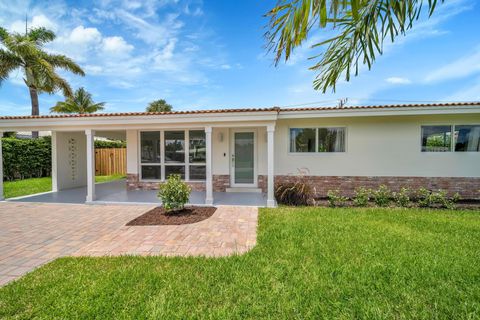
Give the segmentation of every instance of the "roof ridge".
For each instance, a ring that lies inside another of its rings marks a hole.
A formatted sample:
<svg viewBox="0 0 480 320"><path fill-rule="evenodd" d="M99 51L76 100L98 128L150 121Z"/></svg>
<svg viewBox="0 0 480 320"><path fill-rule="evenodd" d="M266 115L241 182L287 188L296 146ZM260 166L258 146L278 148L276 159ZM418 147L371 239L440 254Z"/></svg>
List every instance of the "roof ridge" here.
<svg viewBox="0 0 480 320"><path fill-rule="evenodd" d="M284 108L277 106L262 108L242 108L220 109L188 110L184 110L164 112L144 112L140 111L128 112L101 113L83 114L58 114L38 115L34 116L30 115L8 116L0 116L0 120L27 119L41 119L72 118L105 117L128 116L152 116L159 115L204 114L226 113L245 112L276 112L277 114L283 112L327 110L375 109L404 108L439 107L462 106L480 106L480 101L478 102L461 102L439 103L409 104L372 105L358 106L328 106L308 107Z"/></svg>

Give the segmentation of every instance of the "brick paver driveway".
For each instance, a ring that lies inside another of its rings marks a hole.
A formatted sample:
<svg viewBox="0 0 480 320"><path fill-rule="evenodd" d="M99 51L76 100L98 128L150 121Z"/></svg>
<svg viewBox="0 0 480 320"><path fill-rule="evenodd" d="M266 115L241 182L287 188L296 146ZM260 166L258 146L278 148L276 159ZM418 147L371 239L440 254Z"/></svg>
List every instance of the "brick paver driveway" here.
<svg viewBox="0 0 480 320"><path fill-rule="evenodd" d="M213 216L206 220L195 224L179 226L125 227L127 222L149 210L151 206L113 205L76 205L0 202L0 286L58 257L72 255L88 255L93 256L131 254L152 255L200 255L217 256L244 252L256 244L257 209L245 207L219 207Z"/></svg>

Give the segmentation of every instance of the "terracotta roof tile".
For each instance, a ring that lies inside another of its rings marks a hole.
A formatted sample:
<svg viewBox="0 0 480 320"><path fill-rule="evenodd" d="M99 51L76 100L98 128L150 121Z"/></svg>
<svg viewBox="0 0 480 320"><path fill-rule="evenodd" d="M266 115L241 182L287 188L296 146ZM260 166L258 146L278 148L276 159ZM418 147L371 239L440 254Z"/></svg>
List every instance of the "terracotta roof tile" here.
<svg viewBox="0 0 480 320"><path fill-rule="evenodd" d="M419 104L406 104L384 105L356 106L351 106L337 107L333 106L329 107L325 106L319 107L279 108L281 107L259 108L249 108L202 110L162 112L157 113L153 112L133 112L111 113L78 114L54 114L34 116L29 115L21 116L0 116L0 120L29 119L45 119L68 118L114 117L135 116L173 115L204 114L232 113L241 112L284 112L307 111L335 110L370 109L381 109L404 108L438 107L461 106L480 106L480 102L454 102L450 103L441 103Z"/></svg>
<svg viewBox="0 0 480 320"><path fill-rule="evenodd" d="M329 110L340 110L363 109L378 109L401 108L411 108L432 107L465 106L480 106L480 102L453 102L449 103L440 103L418 104L403 104L381 105L374 105L354 106L332 107L312 107L290 108L282 108L281 110L282 112L303 111Z"/></svg>

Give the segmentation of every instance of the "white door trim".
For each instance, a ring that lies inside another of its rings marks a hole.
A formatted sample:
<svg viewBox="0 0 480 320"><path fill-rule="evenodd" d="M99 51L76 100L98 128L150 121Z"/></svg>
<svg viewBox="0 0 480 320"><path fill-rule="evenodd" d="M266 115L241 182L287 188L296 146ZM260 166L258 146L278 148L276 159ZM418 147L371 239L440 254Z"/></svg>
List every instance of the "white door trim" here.
<svg viewBox="0 0 480 320"><path fill-rule="evenodd" d="M257 188L258 184L258 174L257 169L258 171L257 150L257 128L235 128L230 130L230 161L229 159L230 167L230 187L240 187ZM235 132L253 132L254 147L254 160L253 158L254 166L253 164L254 170L254 178L252 184L245 184L235 183L235 174L233 158L235 153Z"/></svg>

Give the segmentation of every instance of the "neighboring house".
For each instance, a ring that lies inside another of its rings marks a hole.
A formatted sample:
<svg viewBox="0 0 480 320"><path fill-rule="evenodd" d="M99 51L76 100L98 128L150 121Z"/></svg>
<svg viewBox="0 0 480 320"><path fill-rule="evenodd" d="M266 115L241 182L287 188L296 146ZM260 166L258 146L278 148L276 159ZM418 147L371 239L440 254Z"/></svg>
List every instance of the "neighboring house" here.
<svg viewBox="0 0 480 320"><path fill-rule="evenodd" d="M330 189L339 189L349 196L358 186L375 187L383 183L395 190L403 186L415 188L422 187L459 192L463 198L480 199L480 103L450 103L442 104L327 107L206 110L153 113L138 112L105 114L27 116L0 116L0 131L41 130L52 132L53 172L53 189L58 190L87 185L87 202L95 201L94 166L94 136L125 138L127 142L127 182L125 187L129 189L153 189L170 174L179 173L196 191L205 191L205 203L212 204L214 191L224 192L245 190L266 192L268 206L275 206L273 182L289 181L297 174L307 175L321 197Z"/></svg>

